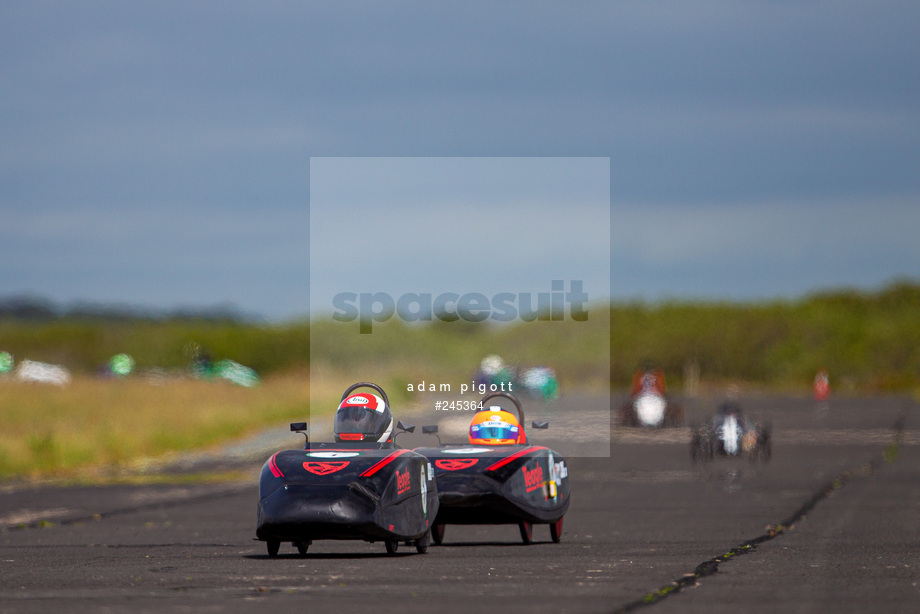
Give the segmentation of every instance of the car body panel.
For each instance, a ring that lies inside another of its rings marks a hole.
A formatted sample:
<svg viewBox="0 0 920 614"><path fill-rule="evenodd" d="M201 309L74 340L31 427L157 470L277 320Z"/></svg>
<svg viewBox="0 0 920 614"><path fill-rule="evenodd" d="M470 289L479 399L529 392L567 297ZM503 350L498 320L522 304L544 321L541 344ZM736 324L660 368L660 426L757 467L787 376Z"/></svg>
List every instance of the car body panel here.
<svg viewBox="0 0 920 614"><path fill-rule="evenodd" d="M524 521L535 523L554 523L565 514L569 506L571 493L565 459L558 453L545 447L532 445L483 446L463 444L414 449L431 461L437 478L440 503L436 524L514 524Z"/></svg>
<svg viewBox="0 0 920 614"><path fill-rule="evenodd" d="M431 464L423 455L386 444L311 443L303 450L286 450L276 453L266 461L261 472L256 537L266 541L310 541L319 539L416 540L426 536L439 509L438 489Z"/></svg>

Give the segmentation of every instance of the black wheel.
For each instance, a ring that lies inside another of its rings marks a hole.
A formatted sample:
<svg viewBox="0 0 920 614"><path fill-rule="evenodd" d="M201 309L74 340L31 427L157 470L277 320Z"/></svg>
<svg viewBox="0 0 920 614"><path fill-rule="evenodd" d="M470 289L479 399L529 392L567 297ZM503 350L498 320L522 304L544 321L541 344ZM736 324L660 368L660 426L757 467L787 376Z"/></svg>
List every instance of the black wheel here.
<svg viewBox="0 0 920 614"><path fill-rule="evenodd" d="M295 542L294 544L298 551L301 556L306 556L309 548L312 542L309 541L305 542Z"/></svg>
<svg viewBox="0 0 920 614"><path fill-rule="evenodd" d="M620 425L626 427L638 427L638 417L632 402L630 402L623 404L620 409Z"/></svg>
<svg viewBox="0 0 920 614"><path fill-rule="evenodd" d="M389 555L393 555L397 552L399 543L396 539L385 539L386 550Z"/></svg>
<svg viewBox="0 0 920 614"><path fill-rule="evenodd" d="M563 518L559 518L557 521L550 524L550 532L553 543L560 543L562 535L563 527Z"/></svg>
<svg viewBox="0 0 920 614"><path fill-rule="evenodd" d="M684 421L684 410L682 406L676 403L668 402L666 408L662 426L666 428L673 428L682 426Z"/></svg>
<svg viewBox="0 0 920 614"><path fill-rule="evenodd" d="M266 543L268 555L270 557L277 557L280 547L280 542L275 540L268 540Z"/></svg>
<svg viewBox="0 0 920 614"><path fill-rule="evenodd" d="M522 541L526 545L532 544L533 542L532 536L533 526L532 522L524 521L519 522L519 528Z"/></svg>
<svg viewBox="0 0 920 614"><path fill-rule="evenodd" d="M432 533L430 529L424 536L416 541L415 546L418 553L422 554L426 553L429 544L431 540L431 535Z"/></svg>
<svg viewBox="0 0 920 614"><path fill-rule="evenodd" d="M435 524L431 532L431 536L432 540L435 545L442 545L446 528L446 525L442 524Z"/></svg>
<svg viewBox="0 0 920 614"><path fill-rule="evenodd" d="M704 426L699 426L694 432L691 447L691 455L694 462L708 462L712 460L713 456L713 448L711 436L709 429Z"/></svg>

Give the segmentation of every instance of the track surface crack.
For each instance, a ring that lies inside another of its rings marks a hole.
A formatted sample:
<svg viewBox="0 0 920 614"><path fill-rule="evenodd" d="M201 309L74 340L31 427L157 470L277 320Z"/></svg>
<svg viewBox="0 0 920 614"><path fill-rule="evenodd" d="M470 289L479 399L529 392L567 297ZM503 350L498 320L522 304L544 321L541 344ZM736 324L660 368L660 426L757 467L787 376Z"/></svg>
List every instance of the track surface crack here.
<svg viewBox="0 0 920 614"><path fill-rule="evenodd" d="M881 454L858 467L843 471L820 488L791 515L777 524L768 526L766 532L737 546L726 552L700 563L693 571L654 591L648 593L636 600L618 607L614 610L615 614L625 613L656 604L668 597L696 584L699 579L713 575L718 572L720 564L742 555L751 553L760 545L773 539L794 528L795 523L811 511L819 503L854 480L869 477L886 463L891 463L897 460L909 409L904 407L893 428L894 435Z"/></svg>

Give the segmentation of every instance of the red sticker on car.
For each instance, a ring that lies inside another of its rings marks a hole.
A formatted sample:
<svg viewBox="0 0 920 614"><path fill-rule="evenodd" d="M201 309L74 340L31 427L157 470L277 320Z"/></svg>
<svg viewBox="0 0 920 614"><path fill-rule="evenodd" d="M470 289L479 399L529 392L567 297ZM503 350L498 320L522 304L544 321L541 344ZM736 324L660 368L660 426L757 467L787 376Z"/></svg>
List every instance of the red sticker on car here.
<svg viewBox="0 0 920 614"><path fill-rule="evenodd" d="M472 458L465 458L461 459L439 459L435 461L435 465L439 468L448 471L455 471L465 469L475 465L478 461L478 459Z"/></svg>
<svg viewBox="0 0 920 614"><path fill-rule="evenodd" d="M397 494L402 494L407 491L411 488L411 479L408 467L403 474L398 469L396 473L397 483Z"/></svg>
<svg viewBox="0 0 920 614"><path fill-rule="evenodd" d="M541 488L544 484L544 476L543 469L539 464L529 471L526 465L522 467L525 483L525 488L528 493L538 488Z"/></svg>
<svg viewBox="0 0 920 614"><path fill-rule="evenodd" d="M322 476L330 474L341 470L349 465L350 461L337 461L331 462L313 461L303 462L303 468L314 474Z"/></svg>

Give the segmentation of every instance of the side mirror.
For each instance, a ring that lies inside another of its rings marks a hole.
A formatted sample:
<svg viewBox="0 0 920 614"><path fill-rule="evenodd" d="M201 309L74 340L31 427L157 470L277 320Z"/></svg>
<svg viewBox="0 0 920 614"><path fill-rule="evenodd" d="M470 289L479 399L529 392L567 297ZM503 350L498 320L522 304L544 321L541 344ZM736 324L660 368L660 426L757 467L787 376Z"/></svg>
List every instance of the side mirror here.
<svg viewBox="0 0 920 614"><path fill-rule="evenodd" d="M305 450L309 444L308 426L306 422L297 422L295 423L290 423L290 430L293 432L297 432L302 433L305 437Z"/></svg>
<svg viewBox="0 0 920 614"><path fill-rule="evenodd" d="M548 421L533 421L531 426L535 429L548 429L549 425Z"/></svg>
<svg viewBox="0 0 920 614"><path fill-rule="evenodd" d="M441 446L442 444L440 437L438 433L438 425L424 425L422 429L423 434L434 435L438 440L438 445Z"/></svg>
<svg viewBox="0 0 920 614"><path fill-rule="evenodd" d="M396 427L398 432L393 435L393 443L395 444L398 435L405 433L414 433L415 425L406 423L400 420L397 423Z"/></svg>

